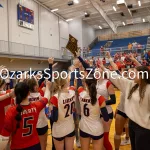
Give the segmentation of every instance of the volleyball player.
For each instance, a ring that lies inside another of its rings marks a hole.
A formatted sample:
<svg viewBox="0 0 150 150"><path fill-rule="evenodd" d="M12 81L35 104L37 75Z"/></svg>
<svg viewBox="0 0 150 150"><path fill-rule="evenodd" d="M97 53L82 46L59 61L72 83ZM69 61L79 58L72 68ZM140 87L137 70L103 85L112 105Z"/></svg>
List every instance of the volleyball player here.
<svg viewBox="0 0 150 150"><path fill-rule="evenodd" d="M78 83L77 88L78 86L79 97L81 108L81 113L80 130L81 148L83 150L89 150L89 148L91 140L92 138L93 148L95 150L102 150L103 148L103 139L104 133L103 124L100 118L100 109L104 119L106 122L109 121L109 118L104 97L103 97L99 95L98 97L96 88L97 80L92 76L89 77L93 79L86 79L85 81L85 85L87 90L84 89L82 84L81 79L77 79L81 82L76 82Z"/></svg>
<svg viewBox="0 0 150 150"><path fill-rule="evenodd" d="M43 109L40 113L37 125L37 131L39 136L41 147L42 150L46 150L47 143L47 139L48 123L47 118L45 114L45 110ZM33 79L29 79L28 78L27 83L29 87L30 93L29 97L28 97L30 102L32 102L39 101L42 97L44 93L44 91L42 89L44 85L42 82L40 88L37 81L35 78L31 78ZM50 76L49 81L51 81L52 75L52 66L54 59L52 58L50 58L48 59L49 65Z"/></svg>
<svg viewBox="0 0 150 150"><path fill-rule="evenodd" d="M81 148L80 138L79 129L79 122L81 118L81 111L79 99L78 92L76 89L76 94L75 99L76 97L75 106L74 117L75 127L75 131L76 143L76 147ZM69 68L69 71L74 71L75 69L75 67L74 66L78 65L80 67L80 71L83 71L84 69L82 65L79 61L78 59L74 59L73 61L73 65ZM77 84L76 80L75 83L76 84Z"/></svg>
<svg viewBox="0 0 150 150"><path fill-rule="evenodd" d="M52 129L52 134L56 150L64 150L64 144L66 150L73 150L75 133L75 129L74 125L73 114L75 107L75 95L74 80L74 76L72 76L72 78L70 80L70 88L67 79L64 79L60 77L57 79L55 79L55 82L59 88L59 90L51 99L51 104L53 105L52 116L53 121L54 121Z"/></svg>
<svg viewBox="0 0 150 150"><path fill-rule="evenodd" d="M57 94L58 89L59 89L58 85L53 81L55 80L52 80L51 93L52 98L55 94ZM50 122L51 132L52 130L53 124L54 122L52 117L54 116L50 115ZM52 150L56 150L54 143L53 137L51 141L52 141ZM53 108L52 109L53 105L52 107L50 104L49 109L50 114L51 112ZM53 78L52 77L52 79L53 79Z"/></svg>
<svg viewBox="0 0 150 150"><path fill-rule="evenodd" d="M5 84L6 86L5 80L4 80L0 78L0 134L1 136L2 129L4 125L4 121L6 112L9 107L10 107L11 103L11 99L14 95L14 91L13 90L9 90L5 91ZM5 146L8 141L8 138L3 138L5 137L1 138L0 145L0 149L1 149L3 150Z"/></svg>
<svg viewBox="0 0 150 150"><path fill-rule="evenodd" d="M115 94L114 87L111 83L110 81L105 78L101 76L97 81L97 87L96 85L98 95L99 95L103 96L106 100L106 106L109 116L109 121L104 123L104 130L105 131L104 136L104 146L106 150L112 150L112 146L109 140L109 133L111 125L113 118L113 111L111 105L116 104L116 98ZM100 68L98 69L102 76L103 74L103 72ZM102 118L103 122L104 122L103 117ZM110 100L109 98L110 96Z"/></svg>
<svg viewBox="0 0 150 150"><path fill-rule="evenodd" d="M125 97L124 92L121 92L120 102L118 106L116 111L115 122L115 132L116 132L114 136L114 138L115 150L119 150L120 145L125 145L130 144L130 142L128 130L128 118L126 114L124 109ZM130 68L129 70L122 70L126 72L121 72L125 74L126 73L127 73L125 77L130 79L131 77L133 80L134 75L133 73L134 69ZM113 70L118 70L118 68L112 60L109 52L106 53L106 54L109 60L111 65L113 68ZM141 66L141 64L134 58L132 54L130 54L129 57L133 63L135 63L136 66ZM124 141L121 142L121 135L123 131L123 130L124 126L126 131L126 136L124 140ZM130 77L129 75L130 73Z"/></svg>
<svg viewBox="0 0 150 150"><path fill-rule="evenodd" d="M145 66L139 66L135 68L135 75L136 75L133 81L120 77L120 75L116 75L115 79L111 78L110 79L113 84L124 93L125 99L125 105L124 103L125 108L125 112L129 118L129 132L131 143L132 150L144 150L148 148L149 147L150 139L150 119L149 121L150 113L150 108L149 110L150 105L149 98L150 100L150 95L149 91L150 87L150 70ZM101 66L105 71L109 72L109 77L112 72L111 72L103 67L102 63ZM147 72L143 74L142 73L142 72Z"/></svg>
<svg viewBox="0 0 150 150"><path fill-rule="evenodd" d="M2 136L7 137L11 137L11 148L12 150L15 149L24 150L22 149L31 150L41 150L41 147L39 141L38 135L36 130L36 126L38 119L39 114L42 109L44 108L47 103L49 98L50 98L50 90L49 92L50 87L50 83L49 80L46 84L46 86L45 97L43 98L39 101L32 103L29 102L28 97L29 93L29 89L28 85L24 82L18 83L15 88L16 104L18 105L10 107L7 112L5 118L4 126L2 132L1 131Z"/></svg>
<svg viewBox="0 0 150 150"><path fill-rule="evenodd" d="M109 114L109 122L106 123L105 121L104 125L105 123L104 128L105 131L104 136L104 146L106 149L107 150L112 150L112 146L109 140L109 132L113 117L113 111L110 105L115 104L116 102L116 98L113 85L112 86L111 82L105 79L100 78L97 82L97 93L100 95L104 96L104 97L106 100L106 105L107 105L106 107ZM92 66L90 66L84 62L82 58L81 59L80 55L78 51L76 54L78 58L82 64L85 69L85 70L92 69L92 73L94 73L95 68ZM102 70L99 68L100 73L102 74ZM109 99L110 96L110 101Z"/></svg>

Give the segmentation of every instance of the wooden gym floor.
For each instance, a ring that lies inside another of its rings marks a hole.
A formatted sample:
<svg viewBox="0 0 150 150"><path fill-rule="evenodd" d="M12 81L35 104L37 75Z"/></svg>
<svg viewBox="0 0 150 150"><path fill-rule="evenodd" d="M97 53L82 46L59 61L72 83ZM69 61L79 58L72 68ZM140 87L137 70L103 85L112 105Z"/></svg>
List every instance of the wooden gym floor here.
<svg viewBox="0 0 150 150"><path fill-rule="evenodd" d="M113 143L114 139L115 125L115 123L114 118L111 126L110 134L109 138L114 148L114 141ZM49 133L48 140L47 150L51 150L51 144L52 146L51 141L51 132L49 129ZM119 102L120 94L120 92L118 91L116 91L117 103L116 105L113 105L113 107L114 113ZM131 149L130 145L126 146L122 146L121 145L120 150L131 150ZM76 147L76 145L75 148L76 150L81 150L77 148ZM91 150L92 150L92 145L90 149Z"/></svg>

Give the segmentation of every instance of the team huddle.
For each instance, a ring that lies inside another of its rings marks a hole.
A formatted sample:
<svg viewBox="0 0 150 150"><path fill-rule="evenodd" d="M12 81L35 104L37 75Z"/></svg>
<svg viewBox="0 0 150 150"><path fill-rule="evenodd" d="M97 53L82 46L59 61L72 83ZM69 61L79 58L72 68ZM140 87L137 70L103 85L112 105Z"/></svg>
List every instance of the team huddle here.
<svg viewBox="0 0 150 150"><path fill-rule="evenodd" d="M127 78L125 79L121 77L121 71L115 63L113 62L109 52L105 53L112 67L111 71L105 67L101 61L97 62L96 66L92 66L85 62L80 56L80 52L76 52L76 57L73 61L73 65L68 68L68 72L71 74L65 79L60 77L56 79L53 77L54 59L48 58L50 78L45 80L46 75L44 73L42 78L38 79L38 75L33 78L28 78L22 77L13 89L6 90L6 81L0 78L0 114L1 118L0 125L0 150L46 150L48 133L48 120L44 110L48 106L50 115L50 126L51 124L53 150L74 150L74 144L75 138L77 144L80 140L82 150L90 150L90 144L92 144L94 150L112 150L113 147L109 140L109 132L113 118L115 117L115 127L114 144L115 150L119 150L121 142L121 135L126 124L129 125L129 131L127 137L131 142L132 150L146 150L150 145L150 91L149 93L150 85L150 71L147 66L142 66L131 54L130 59L136 66L136 68L132 68L127 70L128 73L134 70L137 75L141 71L148 71L148 79L145 73L143 79L141 73L139 78L136 77L131 79L126 73ZM114 86L120 90L121 92L120 102L114 115L111 105L116 104L116 99ZM95 78L95 72L100 72L101 74L106 70L110 75L113 69L116 73L115 79L105 74L105 78ZM92 69L90 76L86 78L88 74L88 68ZM85 78L81 79L80 71L83 71ZM0 69L4 69L3 65Z"/></svg>

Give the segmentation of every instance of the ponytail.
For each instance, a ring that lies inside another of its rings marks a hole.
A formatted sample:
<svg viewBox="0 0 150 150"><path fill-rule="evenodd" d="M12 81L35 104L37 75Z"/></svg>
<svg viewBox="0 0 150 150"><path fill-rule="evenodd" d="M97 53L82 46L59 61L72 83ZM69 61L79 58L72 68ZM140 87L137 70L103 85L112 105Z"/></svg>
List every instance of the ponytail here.
<svg viewBox="0 0 150 150"><path fill-rule="evenodd" d="M133 93L138 89L139 85L137 84L133 86L130 91L128 97L128 99L131 99Z"/></svg>
<svg viewBox="0 0 150 150"><path fill-rule="evenodd" d="M22 106L20 105L22 101L26 99L29 93L29 89L28 85L24 82L22 82L18 83L15 87L15 91L16 101L17 106L16 109L17 113L15 117L15 119L17 122L16 126L16 130L15 133L19 127L20 129L20 121L22 120L21 113L23 110Z"/></svg>
<svg viewBox="0 0 150 150"><path fill-rule="evenodd" d="M97 91L96 87L97 81L93 76L93 75L88 76L91 78L85 80L86 83L89 91L89 93L91 100L91 104L94 105L96 104L97 100Z"/></svg>
<svg viewBox="0 0 150 150"><path fill-rule="evenodd" d="M91 98L91 104L94 105L96 104L97 100L97 95L96 84L94 83L92 83L89 88L89 94Z"/></svg>
<svg viewBox="0 0 150 150"><path fill-rule="evenodd" d="M54 83L55 81L55 88L57 88L58 95L58 99L60 97L62 88L67 84L67 79L64 79L59 77L58 79L55 79Z"/></svg>
<svg viewBox="0 0 150 150"><path fill-rule="evenodd" d="M17 122L16 127L16 131L19 127L20 129L20 122L22 118L21 115L21 113L23 109L20 104L22 101L22 99L20 95L18 94L16 97L16 101L17 105L16 110L18 112L16 116L15 117L15 118Z"/></svg>

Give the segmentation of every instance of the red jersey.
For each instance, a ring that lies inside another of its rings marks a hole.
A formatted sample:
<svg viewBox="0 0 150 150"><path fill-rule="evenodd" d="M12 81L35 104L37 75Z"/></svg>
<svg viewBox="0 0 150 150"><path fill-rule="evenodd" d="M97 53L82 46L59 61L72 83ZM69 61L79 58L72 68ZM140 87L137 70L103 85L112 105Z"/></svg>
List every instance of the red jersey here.
<svg viewBox="0 0 150 150"><path fill-rule="evenodd" d="M38 134L36 128L37 123L40 111L45 107L48 102L47 98L42 98L41 100L33 103L29 103L29 105L22 105L23 110L21 113L22 119L20 122L20 128L16 130L16 126L17 122L15 118L15 117L18 112L16 111L16 107L18 106L13 106L9 108L6 114L5 119L4 126L2 132L2 136L10 136L11 134L12 140L11 145L11 149L22 149L30 147L35 145L39 143L39 139Z"/></svg>
<svg viewBox="0 0 150 150"><path fill-rule="evenodd" d="M45 85L43 81L39 88L40 89L42 89L44 86Z"/></svg>
<svg viewBox="0 0 150 150"><path fill-rule="evenodd" d="M5 114L7 110L11 103L11 98L8 98L2 101L0 101L0 135L4 124ZM5 93L10 93L10 90L6 91L4 91L0 92L0 96L7 94Z"/></svg>
<svg viewBox="0 0 150 150"><path fill-rule="evenodd" d="M44 87L45 83L43 81L42 83L38 89L38 91L43 98L44 96L44 91L41 89Z"/></svg>
<svg viewBox="0 0 150 150"><path fill-rule="evenodd" d="M102 61L104 66L106 64L106 60L103 59Z"/></svg>
<svg viewBox="0 0 150 150"><path fill-rule="evenodd" d="M40 88L39 87L38 91L43 98L44 96L44 91Z"/></svg>

